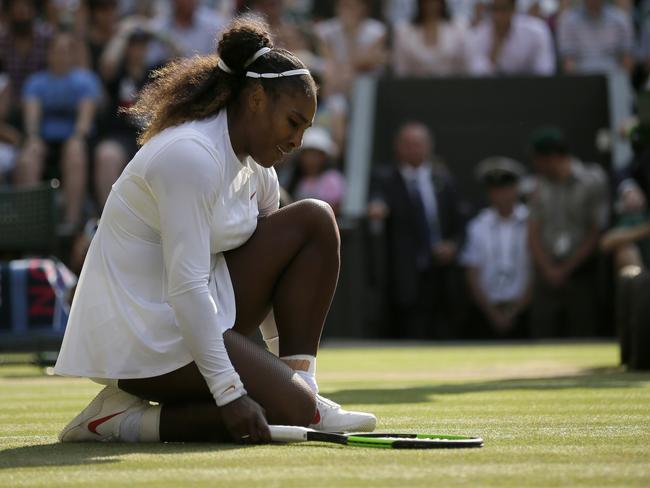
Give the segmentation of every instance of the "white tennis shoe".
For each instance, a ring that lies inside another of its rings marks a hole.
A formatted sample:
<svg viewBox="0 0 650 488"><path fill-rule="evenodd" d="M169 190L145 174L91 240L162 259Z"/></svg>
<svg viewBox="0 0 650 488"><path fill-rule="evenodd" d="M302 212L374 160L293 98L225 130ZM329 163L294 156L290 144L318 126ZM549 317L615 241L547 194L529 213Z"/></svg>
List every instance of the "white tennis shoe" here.
<svg viewBox="0 0 650 488"><path fill-rule="evenodd" d="M316 395L317 409L315 416L309 428L325 432L370 432L374 430L376 425L376 417L372 414L363 412L349 411L344 410L340 405L319 395Z"/></svg>
<svg viewBox="0 0 650 488"><path fill-rule="evenodd" d="M119 441L120 424L127 415L141 409L146 409L150 407L150 403L135 396L120 390L113 386L107 386L58 434L59 442L102 442Z"/></svg>

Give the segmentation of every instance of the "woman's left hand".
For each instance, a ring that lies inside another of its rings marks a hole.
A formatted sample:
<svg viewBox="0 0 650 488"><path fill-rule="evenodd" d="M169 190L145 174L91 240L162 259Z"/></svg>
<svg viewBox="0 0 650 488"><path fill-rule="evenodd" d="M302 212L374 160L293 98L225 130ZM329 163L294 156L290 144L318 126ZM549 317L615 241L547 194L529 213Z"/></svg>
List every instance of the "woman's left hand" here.
<svg viewBox="0 0 650 488"><path fill-rule="evenodd" d="M272 441L270 433L263 409L260 405L247 395L245 395L221 407L222 417L227 429L235 442L248 443L263 443Z"/></svg>

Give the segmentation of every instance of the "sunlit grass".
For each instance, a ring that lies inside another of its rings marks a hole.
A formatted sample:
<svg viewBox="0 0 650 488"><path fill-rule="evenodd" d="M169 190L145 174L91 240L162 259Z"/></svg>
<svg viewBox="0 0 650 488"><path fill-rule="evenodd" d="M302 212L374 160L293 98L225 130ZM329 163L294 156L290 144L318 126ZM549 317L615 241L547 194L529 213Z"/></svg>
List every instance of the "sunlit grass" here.
<svg viewBox="0 0 650 488"><path fill-rule="evenodd" d="M468 450L388 451L317 444L244 447L228 445L172 444L140 445L113 444L63 445L56 443L56 432L91 399L101 387L86 380L46 377L37 366L21 365L0 366L0 486L191 486L284 487L397 486L650 486L650 374L627 373L617 366L617 350L613 344L570 345L324 348L319 356L318 371L322 393L350 408L372 411L379 417L379 430L477 434L485 439L485 448Z"/></svg>

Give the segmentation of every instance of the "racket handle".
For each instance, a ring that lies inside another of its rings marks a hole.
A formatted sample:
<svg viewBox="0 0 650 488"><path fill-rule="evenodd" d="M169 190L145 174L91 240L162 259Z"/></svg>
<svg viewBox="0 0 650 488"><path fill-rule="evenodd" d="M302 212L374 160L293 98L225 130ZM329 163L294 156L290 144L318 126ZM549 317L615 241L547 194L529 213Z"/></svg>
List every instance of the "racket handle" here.
<svg viewBox="0 0 650 488"><path fill-rule="evenodd" d="M307 433L313 430L304 427L296 426L274 425L269 425L272 440L276 442L300 442L307 441Z"/></svg>

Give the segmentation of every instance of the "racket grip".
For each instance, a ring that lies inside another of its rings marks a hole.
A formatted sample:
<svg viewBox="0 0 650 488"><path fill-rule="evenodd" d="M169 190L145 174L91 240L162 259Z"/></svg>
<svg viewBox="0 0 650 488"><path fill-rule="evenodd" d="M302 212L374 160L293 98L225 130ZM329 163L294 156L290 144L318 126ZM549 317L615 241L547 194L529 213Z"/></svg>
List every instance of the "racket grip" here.
<svg viewBox="0 0 650 488"><path fill-rule="evenodd" d="M298 426L273 425L269 425L272 440L276 442L300 442L307 441L307 434L312 430L307 428Z"/></svg>

